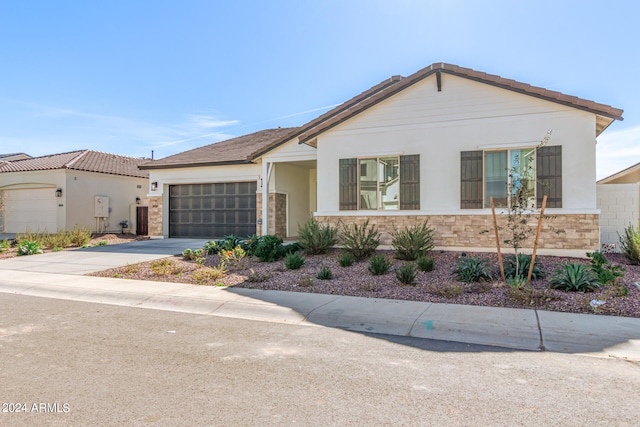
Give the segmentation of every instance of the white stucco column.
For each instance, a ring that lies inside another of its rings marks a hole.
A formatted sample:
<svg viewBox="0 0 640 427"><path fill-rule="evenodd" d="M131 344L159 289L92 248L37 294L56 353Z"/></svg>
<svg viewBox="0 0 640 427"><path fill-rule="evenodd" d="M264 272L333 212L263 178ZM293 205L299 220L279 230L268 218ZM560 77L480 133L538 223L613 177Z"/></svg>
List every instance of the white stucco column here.
<svg viewBox="0 0 640 427"><path fill-rule="evenodd" d="M261 235L268 235L268 204L269 182L273 166L273 162L263 161L262 164L262 218Z"/></svg>

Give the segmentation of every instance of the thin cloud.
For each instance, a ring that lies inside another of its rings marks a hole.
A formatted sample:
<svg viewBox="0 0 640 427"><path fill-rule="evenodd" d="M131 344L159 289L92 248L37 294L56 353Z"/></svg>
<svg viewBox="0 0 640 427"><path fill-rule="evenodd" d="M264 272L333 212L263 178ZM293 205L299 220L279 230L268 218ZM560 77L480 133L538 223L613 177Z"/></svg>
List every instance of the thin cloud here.
<svg viewBox="0 0 640 427"><path fill-rule="evenodd" d="M640 127L636 127L617 131L606 132L598 138L598 143L596 147L597 153L597 179L602 179L628 167L640 162Z"/></svg>

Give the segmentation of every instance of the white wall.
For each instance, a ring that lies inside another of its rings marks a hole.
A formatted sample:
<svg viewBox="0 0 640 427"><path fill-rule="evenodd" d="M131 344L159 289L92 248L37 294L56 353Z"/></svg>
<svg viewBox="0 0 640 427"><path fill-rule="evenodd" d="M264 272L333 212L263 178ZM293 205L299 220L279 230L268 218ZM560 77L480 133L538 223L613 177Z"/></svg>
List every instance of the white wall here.
<svg viewBox="0 0 640 427"><path fill-rule="evenodd" d="M65 187L65 175L64 170L48 170L44 171L14 172L0 173L0 190L37 189L50 189L54 194L56 189ZM66 203L66 193L63 189L63 198L56 198L56 217L54 221L50 221L56 223L56 229L49 229L48 232L54 232L65 229ZM32 228L31 231L37 231ZM12 230L6 230L8 233ZM21 232L24 230L17 230Z"/></svg>
<svg viewBox="0 0 640 427"><path fill-rule="evenodd" d="M105 232L121 232L120 222L126 220L131 224L135 223L135 217L131 217L131 205L135 206L137 196L143 200L148 190L148 179L82 171L68 170L66 176L66 184L63 191L68 209L66 211L66 229L70 230L76 226L89 228L94 231ZM110 210L108 219L104 220L100 219L96 220L94 207L95 203L95 196L109 196L109 206Z"/></svg>
<svg viewBox="0 0 640 427"><path fill-rule="evenodd" d="M630 224L637 228L640 217L640 183L635 183L631 184L597 184L597 207L601 209L600 222L601 243L606 244L617 243L619 251L618 234L624 235L624 231Z"/></svg>
<svg viewBox="0 0 640 427"><path fill-rule="evenodd" d="M420 154L421 190L421 210L433 213L460 213L460 152L492 148L511 148L535 146L544 138L548 130L554 130L549 145L563 145L563 209L558 211L575 211L595 213L596 207L595 172L595 116L589 113L448 74L442 74L442 92L437 91L435 76L430 77L319 136L318 141L318 210L320 214L338 212L339 159L379 155L403 155Z"/></svg>

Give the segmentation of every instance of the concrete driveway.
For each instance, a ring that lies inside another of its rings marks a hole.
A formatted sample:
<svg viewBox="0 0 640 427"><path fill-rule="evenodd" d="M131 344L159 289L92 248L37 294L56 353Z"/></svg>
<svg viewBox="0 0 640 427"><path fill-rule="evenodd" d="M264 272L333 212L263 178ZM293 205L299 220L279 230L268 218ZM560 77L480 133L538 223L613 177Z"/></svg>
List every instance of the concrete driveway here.
<svg viewBox="0 0 640 427"><path fill-rule="evenodd" d="M187 248L195 249L202 248L209 239L154 239L122 244L99 246L28 256L23 256L0 260L0 270L14 270L47 273L81 275L104 270L158 259L182 253Z"/></svg>

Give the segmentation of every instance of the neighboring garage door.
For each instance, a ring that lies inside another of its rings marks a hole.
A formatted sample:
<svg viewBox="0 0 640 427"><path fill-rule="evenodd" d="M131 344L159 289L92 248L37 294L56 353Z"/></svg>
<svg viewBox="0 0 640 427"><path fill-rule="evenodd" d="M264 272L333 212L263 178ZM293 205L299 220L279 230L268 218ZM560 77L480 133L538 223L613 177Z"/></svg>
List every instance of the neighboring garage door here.
<svg viewBox="0 0 640 427"><path fill-rule="evenodd" d="M4 215L5 219L5 232L12 233L23 233L28 229L31 231L47 231L53 233L57 232L57 201L55 197L55 188L47 188L43 189L32 189L4 190L6 206Z"/></svg>
<svg viewBox="0 0 640 427"><path fill-rule="evenodd" d="M230 183L196 184L174 185L170 186L169 215L169 237L218 238L230 235L243 236L249 236L256 233L256 182L235 182Z"/></svg>

